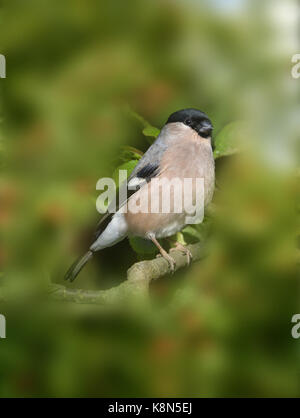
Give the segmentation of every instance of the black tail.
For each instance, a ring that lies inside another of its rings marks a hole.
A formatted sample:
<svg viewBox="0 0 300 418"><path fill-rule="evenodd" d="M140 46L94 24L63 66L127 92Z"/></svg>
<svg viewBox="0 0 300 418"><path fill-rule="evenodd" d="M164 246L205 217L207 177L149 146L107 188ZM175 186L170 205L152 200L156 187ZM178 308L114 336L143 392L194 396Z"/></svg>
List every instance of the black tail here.
<svg viewBox="0 0 300 418"><path fill-rule="evenodd" d="M88 261L92 258L93 254L93 253L90 249L89 251L73 263L65 275L65 280L70 280L68 281L73 282L79 273Z"/></svg>

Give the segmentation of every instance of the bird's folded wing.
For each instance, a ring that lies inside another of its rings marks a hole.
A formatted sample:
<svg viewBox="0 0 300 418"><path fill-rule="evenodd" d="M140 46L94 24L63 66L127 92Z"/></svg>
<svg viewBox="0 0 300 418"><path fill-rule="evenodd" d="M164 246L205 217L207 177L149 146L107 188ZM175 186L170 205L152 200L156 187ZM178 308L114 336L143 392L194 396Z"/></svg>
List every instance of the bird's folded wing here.
<svg viewBox="0 0 300 418"><path fill-rule="evenodd" d="M160 162L166 148L165 142L163 137L160 134L157 139L146 152L140 160L127 180L127 181L120 186L121 192L117 196L116 212L127 202L129 198L141 188L145 183L150 181L154 177L158 175L160 171ZM114 213L111 212L111 206L109 206L107 212L103 216L97 226L96 232L95 233L97 239L99 236L109 223ZM118 202L119 196L126 196L120 201ZM128 190L122 190L122 188L126 188Z"/></svg>

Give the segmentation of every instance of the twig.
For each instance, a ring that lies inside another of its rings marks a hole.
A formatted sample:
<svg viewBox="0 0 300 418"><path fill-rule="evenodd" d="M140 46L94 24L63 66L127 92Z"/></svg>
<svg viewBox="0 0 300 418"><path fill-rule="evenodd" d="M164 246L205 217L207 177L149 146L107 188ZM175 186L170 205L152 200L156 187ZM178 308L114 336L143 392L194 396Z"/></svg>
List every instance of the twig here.
<svg viewBox="0 0 300 418"><path fill-rule="evenodd" d="M93 290L71 289L59 284L51 284L49 287L49 294L52 299L57 300L79 303L105 305L110 305L138 297L143 299L148 297L149 284L152 280L157 279L169 273L170 269L168 262L160 256L152 260L143 261L135 263L127 272L127 279L120 285L107 290ZM197 243L186 247L192 252L193 261L201 259L205 254L203 244ZM176 263L175 271L187 265L187 257L181 251L172 251L172 256Z"/></svg>

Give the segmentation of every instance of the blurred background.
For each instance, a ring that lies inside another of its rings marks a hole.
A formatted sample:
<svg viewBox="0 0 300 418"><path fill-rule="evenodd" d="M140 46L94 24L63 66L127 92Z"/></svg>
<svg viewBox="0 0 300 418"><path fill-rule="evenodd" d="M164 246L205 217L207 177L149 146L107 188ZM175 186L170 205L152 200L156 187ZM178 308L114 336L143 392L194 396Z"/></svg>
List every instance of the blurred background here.
<svg viewBox="0 0 300 418"><path fill-rule="evenodd" d="M7 338L0 340L0 396L71 396L142 397L299 396L299 342L291 337L291 316L299 311L299 291L295 266L297 257L296 240L299 223L296 215L299 210L299 175L296 171L298 153L299 82L291 78L291 56L299 51L296 26L298 14L297 1L197 0L121 1L75 0L71 3L53 0L4 1L0 14L1 28L0 51L7 58L7 78L0 80L0 313L7 315ZM160 129L171 112L186 107L195 107L206 112L214 123L214 135L226 144L237 135L231 124L243 121L249 129L242 134L244 152L221 157L216 160L217 188L214 201L217 213L206 222L205 233L197 235L208 249L208 257L171 277L164 277L151 284L149 303L121 303L108 309L102 306L49 301L44 292L50 281L81 289L107 289L125 280L127 268L143 256L132 249L127 240L98 254L73 284L65 284L62 277L70 264L89 244L99 215L96 211L96 183L99 178L111 175L122 160L122 147L131 146L145 151L153 139L142 134L143 126L134 112Z"/></svg>

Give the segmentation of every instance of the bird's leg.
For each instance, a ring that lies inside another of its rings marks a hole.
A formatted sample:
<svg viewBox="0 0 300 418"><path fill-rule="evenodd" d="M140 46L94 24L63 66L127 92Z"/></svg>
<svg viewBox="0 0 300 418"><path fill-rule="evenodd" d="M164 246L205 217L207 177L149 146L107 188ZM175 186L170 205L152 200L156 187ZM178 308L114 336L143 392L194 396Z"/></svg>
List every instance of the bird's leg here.
<svg viewBox="0 0 300 418"><path fill-rule="evenodd" d="M167 260L170 266L171 272L174 273L176 264L175 260L167 253L159 243L155 237L154 234L148 234L148 238L152 241L159 250L162 257Z"/></svg>
<svg viewBox="0 0 300 418"><path fill-rule="evenodd" d="M170 252L175 251L177 250L182 252L183 253L187 256L187 265L189 265L192 259L192 255L190 251L184 245L177 241L176 242L174 247L170 249Z"/></svg>

